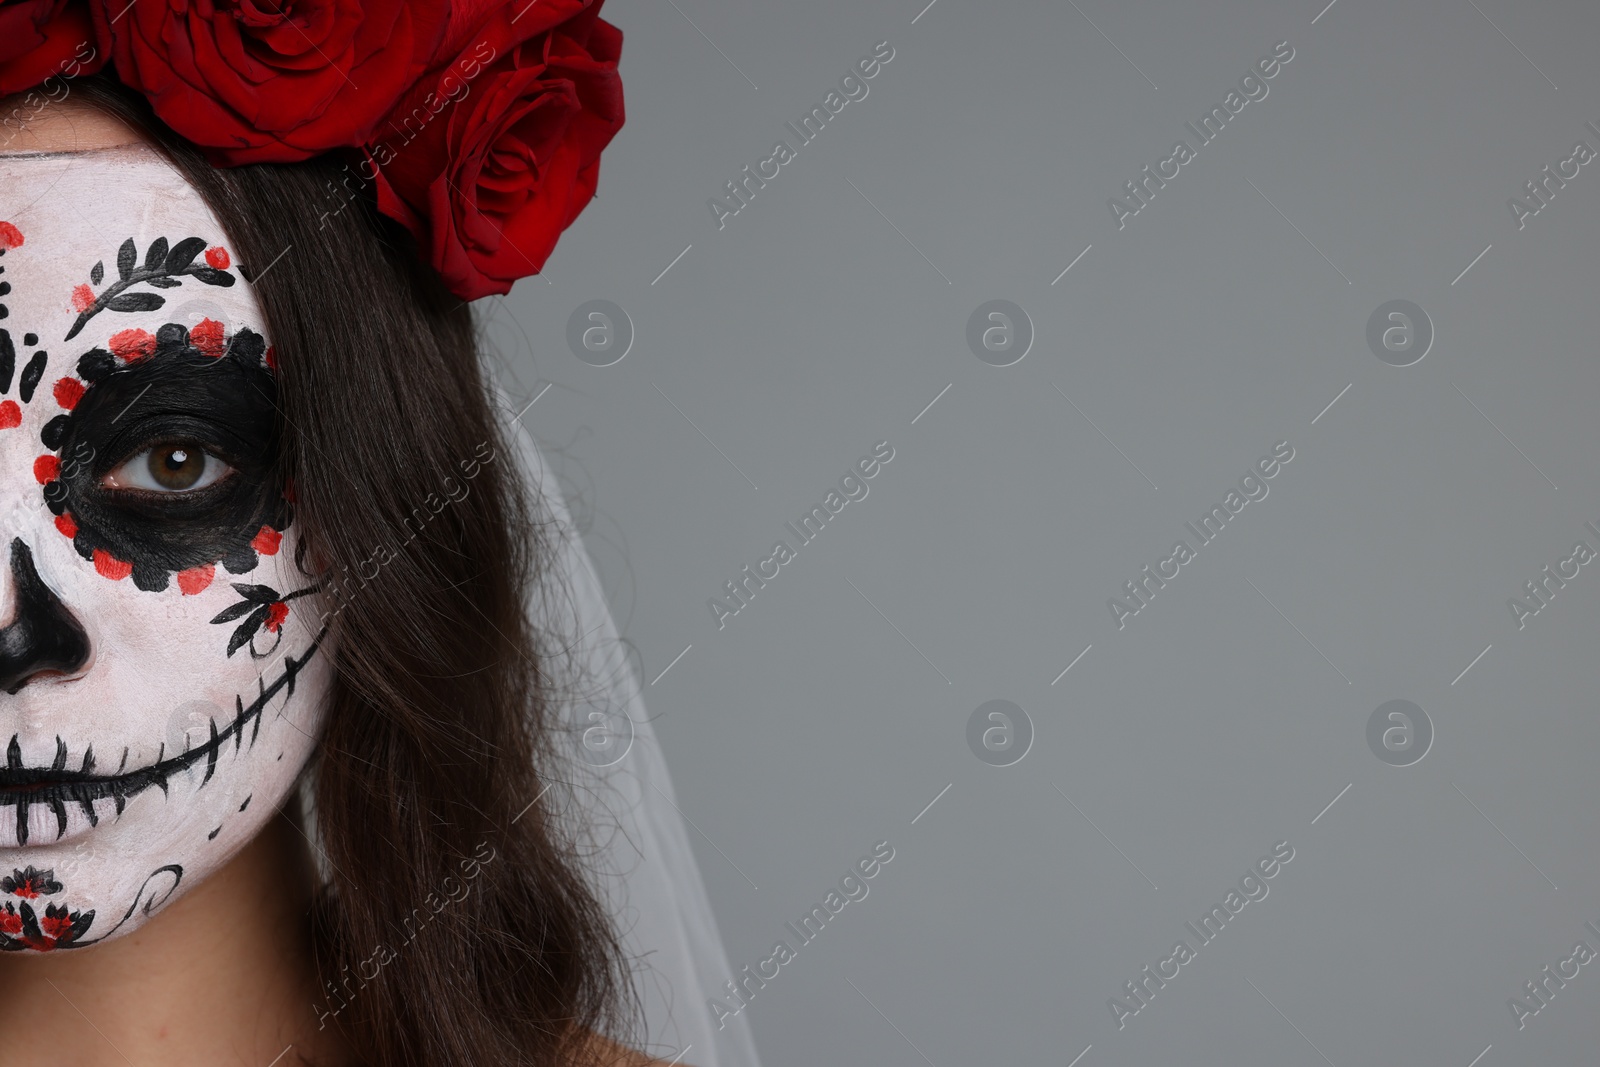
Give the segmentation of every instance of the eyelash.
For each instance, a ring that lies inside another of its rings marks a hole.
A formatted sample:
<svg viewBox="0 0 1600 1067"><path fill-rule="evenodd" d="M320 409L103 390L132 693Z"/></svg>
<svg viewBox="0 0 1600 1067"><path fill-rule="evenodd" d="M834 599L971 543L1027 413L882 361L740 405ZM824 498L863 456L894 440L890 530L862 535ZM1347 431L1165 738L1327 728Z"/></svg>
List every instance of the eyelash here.
<svg viewBox="0 0 1600 1067"><path fill-rule="evenodd" d="M211 450L198 441L182 438L151 442L120 463L100 479L101 486L112 491L130 491L170 497L198 493L218 483L235 472L233 467ZM175 488L146 483L155 481L154 472L149 468L156 454L164 449L175 450L180 448L190 454L198 453L202 461L202 467L193 485ZM71 462L87 463L87 459L75 457Z"/></svg>

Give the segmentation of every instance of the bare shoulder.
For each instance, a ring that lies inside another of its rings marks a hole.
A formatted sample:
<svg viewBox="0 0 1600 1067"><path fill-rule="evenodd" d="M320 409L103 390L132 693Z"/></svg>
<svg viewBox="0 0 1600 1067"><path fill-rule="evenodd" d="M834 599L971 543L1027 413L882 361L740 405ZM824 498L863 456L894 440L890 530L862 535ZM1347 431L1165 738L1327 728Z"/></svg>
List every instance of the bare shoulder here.
<svg viewBox="0 0 1600 1067"><path fill-rule="evenodd" d="M598 1035L591 1035L585 1063L600 1067L693 1067L680 1060L669 1061L659 1060Z"/></svg>

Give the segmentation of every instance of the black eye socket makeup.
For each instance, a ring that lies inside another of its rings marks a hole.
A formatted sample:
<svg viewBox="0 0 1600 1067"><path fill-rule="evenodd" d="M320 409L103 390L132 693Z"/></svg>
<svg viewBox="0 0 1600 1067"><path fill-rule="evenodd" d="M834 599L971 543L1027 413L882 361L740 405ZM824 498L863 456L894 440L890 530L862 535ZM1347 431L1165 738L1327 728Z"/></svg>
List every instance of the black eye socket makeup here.
<svg viewBox="0 0 1600 1067"><path fill-rule="evenodd" d="M97 347L78 359L77 377L56 383L57 400L70 410L45 424L40 440L54 455L40 456L35 469L58 529L108 578L132 577L139 590L163 591L173 575L221 564L231 573L245 573L258 565L260 555L274 553L292 510L273 476L280 432L275 379L267 363L263 337L246 327L234 333L223 348L216 331L193 335L183 324L168 323L130 359Z"/></svg>

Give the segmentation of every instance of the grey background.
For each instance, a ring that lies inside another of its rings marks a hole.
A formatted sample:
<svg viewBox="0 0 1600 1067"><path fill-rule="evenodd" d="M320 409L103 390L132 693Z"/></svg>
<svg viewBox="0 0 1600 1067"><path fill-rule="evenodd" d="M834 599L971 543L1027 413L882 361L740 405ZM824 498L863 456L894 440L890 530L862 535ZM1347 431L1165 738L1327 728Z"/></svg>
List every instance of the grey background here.
<svg viewBox="0 0 1600 1067"><path fill-rule="evenodd" d="M897 856L747 1009L767 1067L822 1063L1203 1064L1540 1064L1593 1061L1600 1025L1600 963L1586 967L1519 1033L1506 1001L1600 922L1596 699L1600 566L1587 567L1520 631L1506 601L1600 522L1596 278L1600 162L1587 166L1520 232L1505 202L1600 123L1599 12L1589 5L1444 2L973 3L969 0L803 4L611 0L605 15L623 28L629 122L606 157L598 199L565 237L545 272L486 310L534 432L560 470L639 666L734 968L753 963L880 838ZM1120 632L1105 604L1282 439L1296 449L1264 500L1250 505ZM705 603L882 438L896 458L721 632ZM883 39L896 49L862 101L852 103L720 232L706 204ZM1296 51L1270 86L1119 232L1106 204L1279 41ZM1270 887L1120 1031L1106 1001L1174 944L1278 840L1297 851ZM1364 342L1368 315L1391 298L1421 304L1437 329L1431 353L1407 369L1382 364ZM971 310L995 297L1022 305L1037 331L1028 357L1005 369L979 362L964 341ZM986 766L966 746L967 717L989 699L1015 700L1032 717L1033 749L1012 767ZM1388 767L1366 747L1367 717L1396 697L1420 704L1436 730L1431 752L1413 767ZM621 304L638 335L626 359L597 369L567 350L567 316L592 298Z"/></svg>

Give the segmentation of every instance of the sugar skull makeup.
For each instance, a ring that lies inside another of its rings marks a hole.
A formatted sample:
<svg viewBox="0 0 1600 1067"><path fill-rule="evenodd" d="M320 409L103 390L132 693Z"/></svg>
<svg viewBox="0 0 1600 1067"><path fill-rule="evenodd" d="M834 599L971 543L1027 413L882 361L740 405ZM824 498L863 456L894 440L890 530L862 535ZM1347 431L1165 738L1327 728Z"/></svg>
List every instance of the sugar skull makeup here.
<svg viewBox="0 0 1600 1067"><path fill-rule="evenodd" d="M218 220L184 179L151 147L131 145L80 153L0 154L0 745L0 952L78 949L127 933L224 863L275 814L316 746L329 676L312 576L300 567L291 488L272 481L279 429L272 342Z"/></svg>

